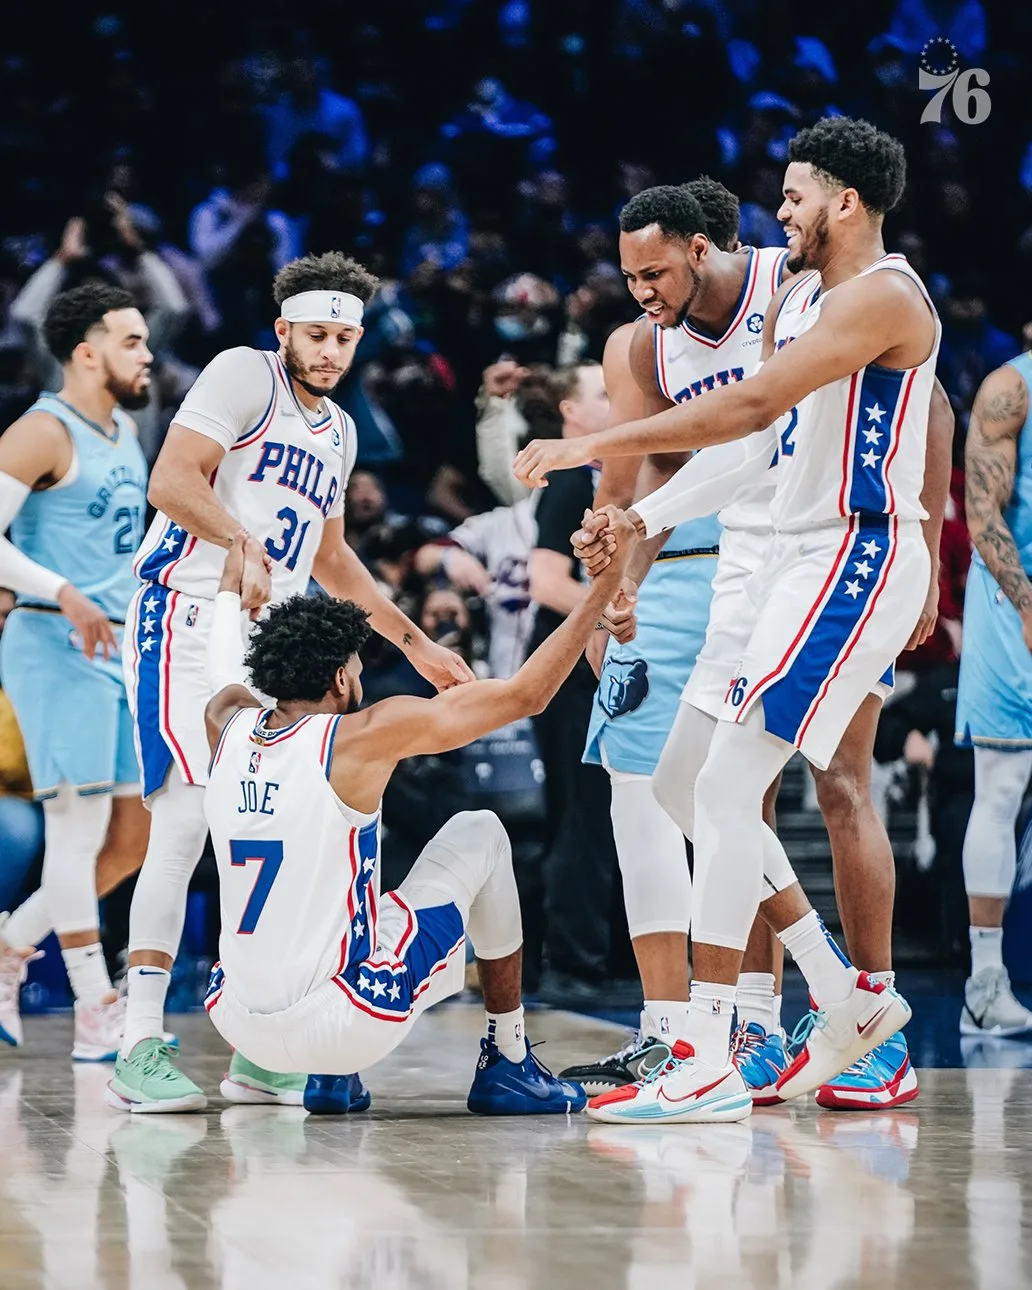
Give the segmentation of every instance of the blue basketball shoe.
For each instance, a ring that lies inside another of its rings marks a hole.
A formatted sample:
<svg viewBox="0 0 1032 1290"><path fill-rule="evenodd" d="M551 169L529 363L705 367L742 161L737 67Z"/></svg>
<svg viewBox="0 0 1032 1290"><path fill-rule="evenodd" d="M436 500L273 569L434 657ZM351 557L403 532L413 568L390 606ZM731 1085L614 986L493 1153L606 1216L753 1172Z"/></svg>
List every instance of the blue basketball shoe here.
<svg viewBox="0 0 1032 1290"><path fill-rule="evenodd" d="M348 1075L309 1075L303 1095L303 1106L310 1114L339 1115L367 1110L371 1104L371 1094L364 1086L359 1075L355 1073Z"/></svg>
<svg viewBox="0 0 1032 1290"><path fill-rule="evenodd" d="M732 1059L750 1092L754 1106L761 1107L781 1104L782 1098L777 1094L776 1083L788 1064L783 1037L780 1032L768 1033L760 1023L754 1021L738 1025L732 1044Z"/></svg>
<svg viewBox="0 0 1032 1290"><path fill-rule="evenodd" d="M840 1075L820 1086L816 1093L816 1103L824 1109L853 1110L887 1109L901 1106L917 1097L919 1092L916 1074L911 1064L906 1040L902 1032L898 1032L851 1065Z"/></svg>
<svg viewBox="0 0 1032 1290"><path fill-rule="evenodd" d="M494 1042L482 1037L480 1056L467 1100L467 1108L475 1114L490 1115L562 1114L582 1111L587 1101L587 1096L580 1084L559 1079L539 1061L526 1040L526 1055L521 1063L514 1063L503 1056Z"/></svg>

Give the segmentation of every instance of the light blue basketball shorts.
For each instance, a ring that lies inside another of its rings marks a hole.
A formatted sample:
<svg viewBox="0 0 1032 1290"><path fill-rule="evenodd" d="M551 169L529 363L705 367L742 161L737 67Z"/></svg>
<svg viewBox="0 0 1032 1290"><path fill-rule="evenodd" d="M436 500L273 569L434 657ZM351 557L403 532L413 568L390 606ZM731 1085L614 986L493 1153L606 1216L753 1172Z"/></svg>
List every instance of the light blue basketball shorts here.
<svg viewBox="0 0 1032 1290"><path fill-rule="evenodd" d="M706 635L713 581L717 563L717 547L661 552L640 589L637 610L638 630L635 638L624 646L610 639L592 709L583 761L593 764L602 764L601 743L605 745L605 763L611 770L652 775L675 718L681 696Z"/></svg>
<svg viewBox="0 0 1032 1290"><path fill-rule="evenodd" d="M81 795L109 792L117 785L136 784L140 777L133 742L133 728L126 697L120 655L105 661L97 654L91 662L84 655L75 630L62 614L20 607L9 616L0 641L0 679L16 713L24 741L36 799L53 797L61 784L68 784Z"/></svg>
<svg viewBox="0 0 1032 1290"><path fill-rule="evenodd" d="M958 745L1017 750L1032 748L1032 656L1023 639L1020 616L978 557L972 561L967 581L963 619L963 641L959 673L955 741Z"/></svg>

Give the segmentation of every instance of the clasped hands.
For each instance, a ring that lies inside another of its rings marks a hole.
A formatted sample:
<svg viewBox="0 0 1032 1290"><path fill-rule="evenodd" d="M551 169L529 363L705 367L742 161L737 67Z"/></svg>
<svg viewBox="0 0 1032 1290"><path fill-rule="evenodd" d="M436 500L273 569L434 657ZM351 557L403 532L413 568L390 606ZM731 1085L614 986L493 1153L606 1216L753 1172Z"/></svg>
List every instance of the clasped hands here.
<svg viewBox="0 0 1032 1290"><path fill-rule="evenodd" d="M595 578L610 564L616 543L613 531L617 517L630 521L639 537L644 536L644 524L632 509L624 513L611 505L593 511L585 510L581 526L571 537L574 555L581 561L590 577ZM635 579L625 575L617 591L600 618L599 624L622 645L635 637L637 625L635 611L638 588Z"/></svg>

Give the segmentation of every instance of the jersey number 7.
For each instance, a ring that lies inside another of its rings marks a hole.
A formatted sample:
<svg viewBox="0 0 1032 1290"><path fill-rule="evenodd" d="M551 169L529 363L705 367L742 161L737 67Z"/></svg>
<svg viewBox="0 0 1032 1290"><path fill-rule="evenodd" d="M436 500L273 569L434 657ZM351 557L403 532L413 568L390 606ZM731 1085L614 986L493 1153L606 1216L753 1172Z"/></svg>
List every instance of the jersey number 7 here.
<svg viewBox="0 0 1032 1290"><path fill-rule="evenodd" d="M231 867L242 867L252 862L257 862L259 867L252 890L243 911L237 933L243 935L249 935L253 933L266 903L283 860L283 843L279 841L231 840L229 844Z"/></svg>

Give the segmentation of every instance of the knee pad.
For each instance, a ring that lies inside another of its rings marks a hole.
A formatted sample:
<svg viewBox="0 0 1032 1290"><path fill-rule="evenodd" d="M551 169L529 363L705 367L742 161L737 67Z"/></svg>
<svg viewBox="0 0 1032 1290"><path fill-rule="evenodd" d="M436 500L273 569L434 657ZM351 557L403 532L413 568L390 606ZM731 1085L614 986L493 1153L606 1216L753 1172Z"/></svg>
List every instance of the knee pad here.
<svg viewBox="0 0 1032 1290"><path fill-rule="evenodd" d="M609 771L612 784L611 811L614 838L623 882L624 902L631 939L651 933L672 932L688 934L691 923L692 886L682 832L663 808L654 792L652 776Z"/></svg>
<svg viewBox="0 0 1032 1290"><path fill-rule="evenodd" d="M82 796L64 784L55 796L44 803L45 847L42 886L55 931L60 935L91 930L99 925L95 880L96 860L105 840L111 812L111 794Z"/></svg>

